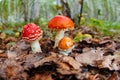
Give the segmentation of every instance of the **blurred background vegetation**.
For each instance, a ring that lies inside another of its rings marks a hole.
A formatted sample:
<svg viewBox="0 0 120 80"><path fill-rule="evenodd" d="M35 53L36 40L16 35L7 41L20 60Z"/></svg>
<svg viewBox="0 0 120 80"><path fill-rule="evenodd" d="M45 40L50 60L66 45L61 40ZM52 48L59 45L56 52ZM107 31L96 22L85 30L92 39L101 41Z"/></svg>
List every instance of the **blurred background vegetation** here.
<svg viewBox="0 0 120 80"><path fill-rule="evenodd" d="M18 37L19 37L19 35L23 26L28 23L33 22L39 25L44 31L48 30L47 28L47 24L50 19L54 16L59 14L67 16L71 18L75 23L76 24L75 27L78 28L81 26L86 26L91 28L97 30L98 33L99 31L101 35L108 35L112 36L117 35L120 33L120 0L81 0L0 0L0 32L8 35L12 35Z"/></svg>

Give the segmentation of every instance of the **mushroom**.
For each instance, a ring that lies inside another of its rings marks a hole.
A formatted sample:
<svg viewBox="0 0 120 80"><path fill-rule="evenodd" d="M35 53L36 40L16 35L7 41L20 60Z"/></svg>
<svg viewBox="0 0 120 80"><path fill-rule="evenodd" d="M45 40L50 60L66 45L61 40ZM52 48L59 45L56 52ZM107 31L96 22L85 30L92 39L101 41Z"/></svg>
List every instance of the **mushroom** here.
<svg viewBox="0 0 120 80"><path fill-rule="evenodd" d="M71 38L67 37L63 37L59 42L58 44L58 48L60 51L58 52L65 55L69 55L69 54L72 50L74 47L74 42Z"/></svg>
<svg viewBox="0 0 120 80"><path fill-rule="evenodd" d="M42 38L42 34L43 32L39 27L38 25L37 27L37 25L33 23L28 23L30 24L26 24L23 28L22 33L22 37L25 41L30 42L33 53L40 52L42 52L39 42L39 39Z"/></svg>
<svg viewBox="0 0 120 80"><path fill-rule="evenodd" d="M55 30L58 32L56 34L54 48L56 48L57 47L59 42L64 36L64 32L68 30L72 30L74 28L74 24L72 20L69 18L65 16L61 15L58 15L54 17L48 22L48 28L53 29L51 30Z"/></svg>

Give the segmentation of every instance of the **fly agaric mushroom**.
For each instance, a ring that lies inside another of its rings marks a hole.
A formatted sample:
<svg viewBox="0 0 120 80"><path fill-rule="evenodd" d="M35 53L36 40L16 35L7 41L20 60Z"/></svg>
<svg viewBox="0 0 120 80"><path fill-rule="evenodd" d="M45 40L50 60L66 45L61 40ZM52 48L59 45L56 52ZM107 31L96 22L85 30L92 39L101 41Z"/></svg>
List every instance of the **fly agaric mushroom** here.
<svg viewBox="0 0 120 80"><path fill-rule="evenodd" d="M42 52L39 42L39 39L42 38L42 34L43 32L39 27L38 25L37 27L37 25L33 23L30 23L26 25L23 27L22 33L22 37L25 41L30 42L33 53L40 52Z"/></svg>
<svg viewBox="0 0 120 80"><path fill-rule="evenodd" d="M49 21L48 26L48 28L52 29L57 31L56 35L55 40L54 48L58 46L59 41L64 37L64 32L68 30L72 30L74 28L74 24L72 20L69 18L65 16L61 15L58 15L54 17Z"/></svg>
<svg viewBox="0 0 120 80"><path fill-rule="evenodd" d="M71 52L74 47L74 42L71 38L67 37L63 37L59 42L58 45L59 51L60 49L59 53L66 55L67 55Z"/></svg>

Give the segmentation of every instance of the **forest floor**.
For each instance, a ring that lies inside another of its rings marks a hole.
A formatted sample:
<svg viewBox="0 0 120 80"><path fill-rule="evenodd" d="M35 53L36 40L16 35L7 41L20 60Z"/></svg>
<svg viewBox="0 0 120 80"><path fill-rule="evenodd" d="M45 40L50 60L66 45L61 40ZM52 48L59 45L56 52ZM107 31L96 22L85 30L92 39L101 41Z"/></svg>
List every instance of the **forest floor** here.
<svg viewBox="0 0 120 80"><path fill-rule="evenodd" d="M111 37L109 36L103 36L105 37L98 38L94 38L94 37L89 39L87 38L75 43L75 46L70 55L67 56L60 54L58 48L53 49L54 41L54 40L46 38L41 39L40 42L43 53L32 53L29 43L26 42L20 38L8 37L4 39L0 39L0 80L120 80L120 42L116 40L111 39ZM82 28L82 29L75 30L71 32L67 32L66 35L68 35L69 34L71 38L75 37L75 33L80 32L89 34L93 36L96 35L96 32L89 30L91 29L86 28ZM12 45L12 46L8 44L10 42L15 42L15 45Z"/></svg>

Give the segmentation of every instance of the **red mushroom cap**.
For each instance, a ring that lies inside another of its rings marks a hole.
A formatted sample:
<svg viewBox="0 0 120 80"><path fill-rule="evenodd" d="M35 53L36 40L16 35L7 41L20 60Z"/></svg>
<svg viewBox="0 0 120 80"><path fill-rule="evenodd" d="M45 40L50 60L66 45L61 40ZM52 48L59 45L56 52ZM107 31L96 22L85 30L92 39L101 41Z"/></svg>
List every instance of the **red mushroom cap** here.
<svg viewBox="0 0 120 80"><path fill-rule="evenodd" d="M48 28L57 30L64 29L73 29L74 28L74 24L72 20L69 18L65 16L61 15L58 15L54 17L49 21L48 26Z"/></svg>
<svg viewBox="0 0 120 80"><path fill-rule="evenodd" d="M37 25L33 23L30 23L28 24L23 27L22 34L22 38L27 41L29 41L27 42L33 41L40 38L41 36L42 38L42 31L39 27L38 25L37 27Z"/></svg>

